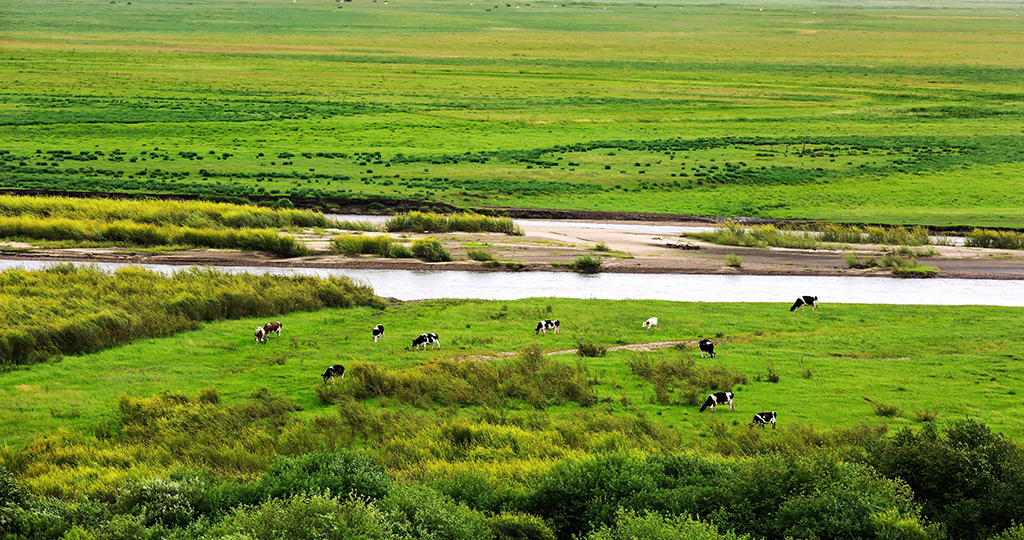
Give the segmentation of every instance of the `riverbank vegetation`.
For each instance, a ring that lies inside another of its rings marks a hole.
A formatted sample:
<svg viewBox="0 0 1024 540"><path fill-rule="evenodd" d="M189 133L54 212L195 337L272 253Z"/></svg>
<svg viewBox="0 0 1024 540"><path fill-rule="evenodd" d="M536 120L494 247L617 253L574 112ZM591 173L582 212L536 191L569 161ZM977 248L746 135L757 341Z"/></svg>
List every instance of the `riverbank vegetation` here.
<svg viewBox="0 0 1024 540"><path fill-rule="evenodd" d="M330 224L324 216L316 212L291 209L273 209L247 205L190 201L147 201L82 199L68 198L0 197L0 238L10 241L43 242L56 247L111 246L150 249L172 249L205 248L262 251L284 258L311 255L312 251L292 236L280 233L278 228L321 227Z"/></svg>
<svg viewBox="0 0 1024 540"><path fill-rule="evenodd" d="M788 305L532 299L519 301L437 301L293 312L281 317L285 334L255 345L250 330L266 316L207 321L197 329L7 371L0 397L2 508L12 538L105 537L127 529L137 538L217 538L297 527L329 538L328 527L383 538L419 538L426 534L479 538L571 538L605 538L637 528L701 530L707 539L745 535L754 538L811 537L841 530L854 537L987 538L1012 529L1023 505L1010 496L1024 486L1017 383L1024 375L1014 358L1022 356L1019 307L824 305L816 312L788 312ZM702 396L718 390L734 391L737 412L697 413ZM425 330L440 334L443 350L414 351L409 340ZM777 429L747 428L752 414L766 410L778 411ZM537 336L531 330L539 318L560 318L562 333ZM337 362L349 368L334 387L319 378L325 367ZM701 358L694 342L703 335L716 341L716 359ZM620 345L668 340L678 345L632 351ZM660 316L657 332L643 331L638 322L652 314ZM387 328L387 337L375 343L368 332L378 322ZM430 521L407 508L411 501L436 513ZM603 350L603 354L577 355L577 344ZM876 404L899 404L882 416Z"/></svg>
<svg viewBox="0 0 1024 540"><path fill-rule="evenodd" d="M13 269L0 273L0 318L6 321L4 333L0 333L0 368L5 369L59 358L63 355L92 353L140 339L160 337L198 328L203 322L274 315L333 307L382 305L369 288L344 277L319 278L298 276L232 274L209 269L194 268L177 272L170 276L137 267L126 267L111 273L92 267L66 263L40 271Z"/></svg>

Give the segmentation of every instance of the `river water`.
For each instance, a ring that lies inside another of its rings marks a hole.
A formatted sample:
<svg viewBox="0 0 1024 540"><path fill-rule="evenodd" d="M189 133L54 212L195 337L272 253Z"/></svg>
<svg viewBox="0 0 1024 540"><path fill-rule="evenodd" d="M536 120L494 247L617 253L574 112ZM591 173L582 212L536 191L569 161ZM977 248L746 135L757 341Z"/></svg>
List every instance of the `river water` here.
<svg viewBox="0 0 1024 540"><path fill-rule="evenodd" d="M597 299L650 299L697 302L792 302L798 295L817 295L822 303L1024 306L1024 282L1016 280L944 279L900 279L877 277L768 276L603 273L587 275L565 272L487 272L238 267L219 267L222 271L316 276L343 275L372 286L377 295L405 300L416 300L436 298L473 298L497 300L510 300L533 297L551 297ZM55 263L42 261L0 260L0 270L18 267L32 270L45 268ZM163 265L136 265L169 275L186 267ZM126 265L113 263L83 263L111 271Z"/></svg>

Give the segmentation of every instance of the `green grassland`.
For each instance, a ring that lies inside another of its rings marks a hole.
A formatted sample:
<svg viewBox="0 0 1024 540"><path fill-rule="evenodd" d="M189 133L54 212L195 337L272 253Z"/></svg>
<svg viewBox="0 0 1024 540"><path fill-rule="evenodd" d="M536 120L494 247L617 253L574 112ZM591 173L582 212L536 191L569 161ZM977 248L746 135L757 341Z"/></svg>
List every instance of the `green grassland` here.
<svg viewBox="0 0 1024 540"><path fill-rule="evenodd" d="M331 364L373 363L391 372L414 372L447 360L498 365L511 360L499 353L522 351L535 344L550 352L574 349L580 341L603 347L679 339L690 344L644 352L621 350L586 359L571 352L552 356L554 361L583 369L596 390L597 402L585 404L593 409L648 416L677 433L682 447L702 442L715 423L724 422L727 431L743 431L754 412L777 410L783 432L803 426L828 431L887 425L890 429L918 425L918 413L932 413L942 422L970 416L1017 440L1024 436L1024 425L1019 421L1021 368L1021 312L1017 308L844 305L823 306L819 312L790 312L784 305L676 303L653 301L585 301L558 299L534 299L510 302L437 300L402 304L379 310L370 308L332 309L286 315L282 337L273 335L264 347L253 342L252 328L264 321L246 318L205 324L204 328L165 338L148 338L95 354L66 356L61 360L3 374L2 440L15 445L64 427L89 430L115 417L118 395L147 396L167 391L191 394L214 385L226 403L239 403L260 387L288 398L303 409L295 415L305 420L335 413L317 398L321 372ZM658 399L652 383L638 376L631 364L692 361L701 369L720 367L747 380L735 386L737 413L698 414L696 400L713 388L701 387L695 398L679 388ZM454 403L393 395L376 403L385 408L412 408L443 417ZM427 330L441 335L441 350L412 350L411 339ZM536 337L532 330L538 318L560 318L563 332ZM705 336L719 343L716 359L701 358L693 342ZM488 403L490 407L525 412L537 408L518 399ZM899 407L892 417L877 416L865 398ZM580 403L550 404L554 417L579 409ZM649 315L658 315L661 325L658 331L644 331L639 324ZM387 328L386 338L374 344L368 330L380 322ZM351 373L341 386L351 398L360 384ZM466 415L475 407L456 408L455 415ZM778 382L769 382L771 371L779 376Z"/></svg>
<svg viewBox="0 0 1024 540"><path fill-rule="evenodd" d="M1009 3L936 3L925 7L889 4L630 2L508 3L409 1L389 2L268 1L70 3L45 1L0 6L0 187L314 198L326 209L344 199L378 197L444 202L464 207L515 206L810 218L835 221L940 226L1024 227L1021 179L1024 138L1020 5Z"/></svg>

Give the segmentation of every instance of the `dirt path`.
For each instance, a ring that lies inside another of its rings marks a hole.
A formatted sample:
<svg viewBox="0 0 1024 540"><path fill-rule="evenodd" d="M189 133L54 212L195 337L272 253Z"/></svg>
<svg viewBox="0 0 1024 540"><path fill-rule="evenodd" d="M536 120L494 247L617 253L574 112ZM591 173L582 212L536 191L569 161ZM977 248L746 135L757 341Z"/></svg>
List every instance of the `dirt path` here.
<svg viewBox="0 0 1024 540"><path fill-rule="evenodd" d="M675 346L681 344L697 347L697 340L675 340L673 341L649 342L623 345L619 346L607 347L605 351L619 351L624 350L645 352ZM487 361L510 357L520 353L512 351L506 351L492 355L476 355L464 357L462 358L479 361ZM567 349L548 352L544 355L577 354L579 349Z"/></svg>

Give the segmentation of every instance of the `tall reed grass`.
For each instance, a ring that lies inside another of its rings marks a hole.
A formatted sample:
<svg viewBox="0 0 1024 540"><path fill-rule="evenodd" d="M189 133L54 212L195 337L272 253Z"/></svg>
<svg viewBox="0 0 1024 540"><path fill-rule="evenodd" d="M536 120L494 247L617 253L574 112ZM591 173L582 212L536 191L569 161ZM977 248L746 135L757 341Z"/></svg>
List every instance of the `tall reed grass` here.
<svg viewBox="0 0 1024 540"><path fill-rule="evenodd" d="M60 219L91 221L125 221L162 226L181 226L195 228L207 228L224 227L238 229L258 229L292 227L326 227L332 224L319 212L286 208L275 208L200 201L170 201L53 197L25 197L5 195L0 197L0 216L10 217L21 216L39 219Z"/></svg>
<svg viewBox="0 0 1024 540"><path fill-rule="evenodd" d="M917 226L910 229L902 227L883 227L873 226L861 227L850 225L826 224L809 231L781 230L770 224L747 226L729 220L709 233L692 233L687 235L717 244L751 247L781 247L799 249L820 249L822 245L836 243L855 244L912 245L927 245L933 243L926 228Z"/></svg>
<svg viewBox="0 0 1024 540"><path fill-rule="evenodd" d="M283 235L271 229L192 228L122 220L110 222L101 220L60 218L43 219L27 216L0 217L0 237L80 242L145 247L168 246L185 246L221 249L233 249L265 251L283 258L313 255L313 251L290 235Z"/></svg>
<svg viewBox="0 0 1024 540"><path fill-rule="evenodd" d="M348 256L355 256L363 254L375 255L381 257L395 257L400 251L395 249L399 244L387 234L374 236L355 234L337 236L330 241L330 252Z"/></svg>
<svg viewBox="0 0 1024 540"><path fill-rule="evenodd" d="M974 229L965 234L965 240L964 245L969 247L990 248L1020 250L1024 249L1024 233L1012 231Z"/></svg>
<svg viewBox="0 0 1024 540"><path fill-rule="evenodd" d="M453 232L493 232L516 236L524 235L523 230L508 217L492 217L469 213L445 214L414 212L399 214L388 219L384 226L385 230L389 232L405 232L428 233Z"/></svg>
<svg viewBox="0 0 1024 540"><path fill-rule="evenodd" d="M139 338L163 336L199 327L200 322L321 309L325 307L384 306L370 287L357 284L347 277L331 277L230 274L207 268L196 267L167 276L138 267L128 267L109 273L92 266L61 264L39 271L12 269L0 273L0 316L6 321L6 330L0 336L0 366L40 362L59 355L94 352Z"/></svg>

